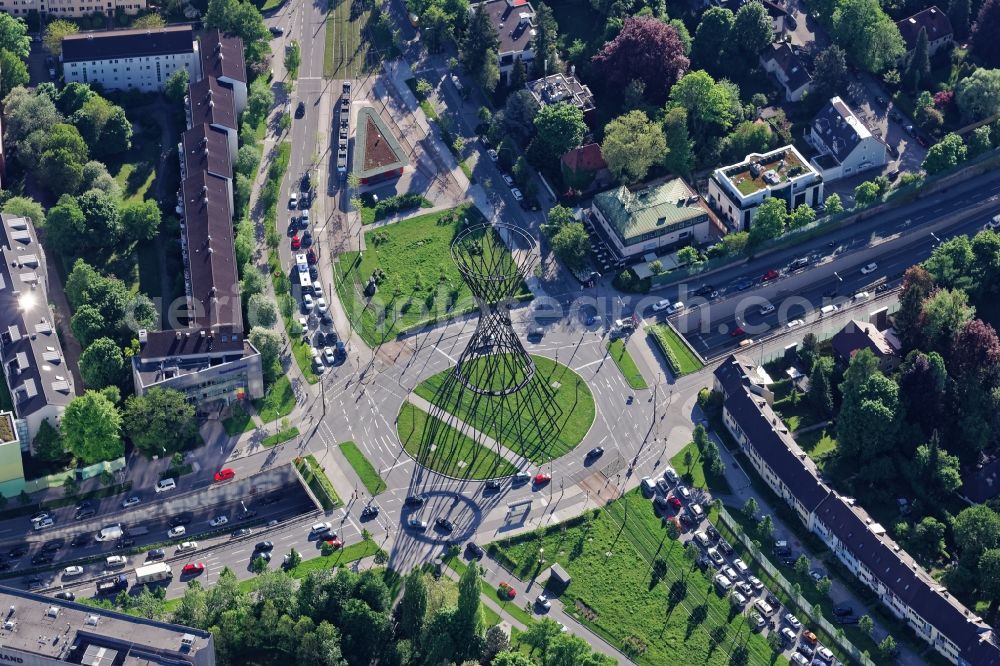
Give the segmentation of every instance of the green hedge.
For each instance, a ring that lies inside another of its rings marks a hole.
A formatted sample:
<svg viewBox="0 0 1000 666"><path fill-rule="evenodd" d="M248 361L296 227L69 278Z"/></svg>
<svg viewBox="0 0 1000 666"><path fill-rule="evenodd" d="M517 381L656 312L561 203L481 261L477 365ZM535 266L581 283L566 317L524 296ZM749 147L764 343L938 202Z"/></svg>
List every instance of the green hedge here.
<svg viewBox="0 0 1000 666"><path fill-rule="evenodd" d="M362 209L363 224L369 224L399 212L420 208L432 208L433 203L418 193L405 193L379 201L374 207Z"/></svg>
<svg viewBox="0 0 1000 666"><path fill-rule="evenodd" d="M665 338L665 333L658 326L652 326L645 329L654 336L653 337L665 358L672 372L676 375L681 374L679 361Z"/></svg>

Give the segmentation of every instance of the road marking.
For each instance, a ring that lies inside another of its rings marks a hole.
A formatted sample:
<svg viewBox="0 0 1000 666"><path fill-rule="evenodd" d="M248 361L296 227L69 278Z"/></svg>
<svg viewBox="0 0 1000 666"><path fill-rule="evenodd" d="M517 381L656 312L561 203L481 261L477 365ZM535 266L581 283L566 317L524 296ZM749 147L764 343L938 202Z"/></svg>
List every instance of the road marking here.
<svg viewBox="0 0 1000 666"><path fill-rule="evenodd" d="M572 368L576 371L579 371L590 366L601 363L605 360L601 358L596 360L595 360L579 366Z"/></svg>
<svg viewBox="0 0 1000 666"><path fill-rule="evenodd" d="M239 550L233 551L232 550L231 555L238 555L247 552L248 549L241 549Z"/></svg>
<svg viewBox="0 0 1000 666"><path fill-rule="evenodd" d="M457 363L457 361L451 356L439 348L435 346L434 350L446 357L449 361L453 363Z"/></svg>

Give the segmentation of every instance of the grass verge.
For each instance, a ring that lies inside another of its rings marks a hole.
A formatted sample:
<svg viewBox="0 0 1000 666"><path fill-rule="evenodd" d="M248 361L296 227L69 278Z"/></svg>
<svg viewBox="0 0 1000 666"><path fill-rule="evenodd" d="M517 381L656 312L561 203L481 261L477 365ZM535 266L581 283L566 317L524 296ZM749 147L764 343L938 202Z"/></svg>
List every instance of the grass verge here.
<svg viewBox="0 0 1000 666"><path fill-rule="evenodd" d="M291 413L296 403L295 395L287 375L281 375L262 398L254 402L254 406L259 416L264 423L272 422Z"/></svg>
<svg viewBox="0 0 1000 666"><path fill-rule="evenodd" d="M676 377L695 372L703 367L703 363L696 357L674 331L668 325L660 323L645 328L646 332L653 336L665 358L670 369Z"/></svg>
<svg viewBox="0 0 1000 666"><path fill-rule="evenodd" d="M517 470L510 462L497 456L495 452L484 447L443 421L408 402L404 402L397 418L397 433L406 451L424 466L450 476L468 479L483 479L514 474Z"/></svg>
<svg viewBox="0 0 1000 666"><path fill-rule="evenodd" d="M671 466L684 478L686 483L690 486L704 489L709 488L717 492L731 493L731 488L724 475L715 475L709 470L704 469L702 458L693 442L683 447L677 454L670 459ZM691 465L686 464L685 459L689 452L691 456Z"/></svg>
<svg viewBox="0 0 1000 666"><path fill-rule="evenodd" d="M300 434L298 428L293 426L292 428L285 429L265 438L261 443L263 447L272 447L276 445L295 438Z"/></svg>
<svg viewBox="0 0 1000 666"><path fill-rule="evenodd" d="M386 484L377 471L363 454L353 441L346 441L339 445L341 452L347 460L370 494L374 496L386 489Z"/></svg>
<svg viewBox="0 0 1000 666"><path fill-rule="evenodd" d="M342 504L332 484L314 456L310 454L302 458L295 458L294 464L326 511Z"/></svg>
<svg viewBox="0 0 1000 666"><path fill-rule="evenodd" d="M609 342L607 347L610 355L621 372L626 381L631 388L635 390L647 389L648 386L631 355L627 350L625 342L619 338Z"/></svg>
<svg viewBox="0 0 1000 666"><path fill-rule="evenodd" d="M235 436L254 429L254 423L251 417L241 404L236 404L231 409L231 415L223 420L222 424L228 436Z"/></svg>

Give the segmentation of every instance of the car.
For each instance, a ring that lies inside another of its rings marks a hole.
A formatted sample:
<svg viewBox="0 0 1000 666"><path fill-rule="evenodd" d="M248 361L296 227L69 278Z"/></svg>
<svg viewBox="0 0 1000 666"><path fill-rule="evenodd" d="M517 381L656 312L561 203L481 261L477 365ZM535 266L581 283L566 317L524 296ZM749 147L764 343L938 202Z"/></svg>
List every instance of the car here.
<svg viewBox="0 0 1000 666"><path fill-rule="evenodd" d="M759 599L754 602L755 609L762 615L766 617L771 615L774 611L774 609L768 602L764 600Z"/></svg>
<svg viewBox="0 0 1000 666"><path fill-rule="evenodd" d="M766 602L775 608L780 608L781 604L777 596L769 591L765 594L765 598Z"/></svg>
<svg viewBox="0 0 1000 666"><path fill-rule="evenodd" d="M275 37L281 36L284 34L284 30L278 26L270 26L269 29L270 34Z"/></svg>
<svg viewBox="0 0 1000 666"><path fill-rule="evenodd" d="M65 577L70 577L82 575L84 571L83 567L78 565L71 565L73 566L68 566L63 569L62 574Z"/></svg>
<svg viewBox="0 0 1000 666"><path fill-rule="evenodd" d="M732 562L734 566L741 575L745 575L749 572L749 568L743 560L739 558L735 558Z"/></svg>
<svg viewBox="0 0 1000 666"><path fill-rule="evenodd" d="M54 594L55 598L56 598L68 601L74 601L76 597L74 593L67 591L61 591Z"/></svg>
<svg viewBox="0 0 1000 666"><path fill-rule="evenodd" d="M328 312L328 305L326 301L324 296L320 295L315 300L315 305L318 312L322 314Z"/></svg>
<svg viewBox="0 0 1000 666"><path fill-rule="evenodd" d="M789 321L786 325L787 329L792 329L804 325L804 321L801 319L796 319Z"/></svg>
<svg viewBox="0 0 1000 666"><path fill-rule="evenodd" d="M735 337L745 335L745 330L741 326L737 325L730 333L730 336Z"/></svg>
<svg viewBox="0 0 1000 666"><path fill-rule="evenodd" d="M798 270L804 268L809 265L810 261L809 257L803 257L794 260L790 263L787 270L792 271Z"/></svg>
<svg viewBox="0 0 1000 666"><path fill-rule="evenodd" d="M466 544L466 548L473 558L481 559L485 553L484 549L475 542L470 541Z"/></svg>
<svg viewBox="0 0 1000 666"><path fill-rule="evenodd" d="M303 309L307 312L311 312L314 308L315 304L314 300L311 295L305 294L302 297L302 305Z"/></svg>
<svg viewBox="0 0 1000 666"><path fill-rule="evenodd" d="M790 644L794 644L797 640L797 634L788 627L782 627L780 631L780 635L786 642Z"/></svg>
<svg viewBox="0 0 1000 666"><path fill-rule="evenodd" d="M820 308L821 315L831 314L838 311L839 307L834 304L829 304Z"/></svg>
<svg viewBox="0 0 1000 666"><path fill-rule="evenodd" d="M435 522L435 527L441 531L451 533L454 528L454 524L449 519L442 517L438 517Z"/></svg>
<svg viewBox="0 0 1000 666"><path fill-rule="evenodd" d="M228 516L220 515L210 520L209 523L211 527L219 527L224 525L228 523Z"/></svg>
<svg viewBox="0 0 1000 666"><path fill-rule="evenodd" d="M984 230L995 230L1000 228L1000 215L996 215L989 221L983 226Z"/></svg>
<svg viewBox="0 0 1000 666"><path fill-rule="evenodd" d="M720 573L716 574L713 580L715 584L718 588L724 592L730 589L732 585L731 581L724 574Z"/></svg>
<svg viewBox="0 0 1000 666"><path fill-rule="evenodd" d="M90 540L87 535L83 534L76 534L70 542L70 547L81 547L89 544Z"/></svg>
<svg viewBox="0 0 1000 666"><path fill-rule="evenodd" d="M30 518L31 522L38 522L43 520L47 518L51 518L51 516L47 511L43 511L35 514Z"/></svg>
<svg viewBox="0 0 1000 666"><path fill-rule="evenodd" d="M700 296L712 298L713 294L717 295L717 291L712 285L708 284L704 284L694 291L693 294L695 296Z"/></svg>
<svg viewBox="0 0 1000 666"><path fill-rule="evenodd" d="M361 514L361 518L364 519L368 518L368 519L376 517L379 513L380 510L378 506L373 504L368 504L370 505L365 506Z"/></svg>
<svg viewBox="0 0 1000 666"><path fill-rule="evenodd" d="M421 496L407 496L404 501L404 506L411 507L418 507L422 506L425 502L425 498Z"/></svg>
<svg viewBox="0 0 1000 666"><path fill-rule="evenodd" d="M34 523L34 530L41 530L52 526L56 523L52 518L46 517Z"/></svg>
<svg viewBox="0 0 1000 666"><path fill-rule="evenodd" d="M265 552L273 550L274 546L271 541L262 541L255 544L254 550L256 551Z"/></svg>
<svg viewBox="0 0 1000 666"><path fill-rule="evenodd" d="M514 186L514 182L511 176L507 174L502 174L502 177L504 181L508 187L512 187Z"/></svg>
<svg viewBox="0 0 1000 666"><path fill-rule="evenodd" d="M738 579L738 575L736 571L730 566L725 566L721 568L722 573L726 575L731 581L735 581Z"/></svg>
<svg viewBox="0 0 1000 666"><path fill-rule="evenodd" d="M819 646L816 652L816 656L823 660L823 661L827 663L831 663L834 659L834 655L830 649L824 646Z"/></svg>
<svg viewBox="0 0 1000 666"><path fill-rule="evenodd" d="M536 606L544 611L547 611L551 609L551 603L545 593L540 593L536 598L534 602Z"/></svg>
<svg viewBox="0 0 1000 666"><path fill-rule="evenodd" d="M496 479L491 479L486 481L484 485L484 489L488 491L499 491L501 488L501 484L500 480Z"/></svg>
<svg viewBox="0 0 1000 666"><path fill-rule="evenodd" d="M713 542L717 542L721 537L721 536L716 528L710 524L706 527L705 531L707 535Z"/></svg>
<svg viewBox="0 0 1000 666"><path fill-rule="evenodd" d="M661 495L657 495L653 500L654 507L662 513L666 513L666 512L670 506L669 502L667 498Z"/></svg>
<svg viewBox="0 0 1000 666"><path fill-rule="evenodd" d="M833 608L833 613L835 616L842 617L850 616L854 614L853 606L845 605L838 605Z"/></svg>
<svg viewBox="0 0 1000 666"><path fill-rule="evenodd" d="M780 272L775 269L771 269L762 274L761 280L764 282L776 279L780 276Z"/></svg>
<svg viewBox="0 0 1000 666"><path fill-rule="evenodd" d="M335 365L336 359L333 349L330 347L324 347L322 354L323 361L328 365Z"/></svg>
<svg viewBox="0 0 1000 666"><path fill-rule="evenodd" d="M765 588L761 580L755 576L751 575L747 579L750 584L755 591L758 592L762 591Z"/></svg>
<svg viewBox="0 0 1000 666"><path fill-rule="evenodd" d="M37 576L26 578L25 583L29 590L37 589L45 586L45 584L42 578Z"/></svg>
<svg viewBox="0 0 1000 666"><path fill-rule="evenodd" d="M657 312L665 310L671 305L671 301L668 299L661 299L652 305L652 310Z"/></svg>
<svg viewBox="0 0 1000 666"><path fill-rule="evenodd" d="M669 466L665 468L663 473L663 477L669 481L670 483L675 484L679 481L679 477L676 472L672 467Z"/></svg>
<svg viewBox="0 0 1000 666"><path fill-rule="evenodd" d="M815 633L808 630L804 630L802 635L803 639L814 645L818 643L818 638Z"/></svg>
<svg viewBox="0 0 1000 666"><path fill-rule="evenodd" d="M96 511L92 508L82 508L84 509L79 509L75 512L74 517L75 520L81 520L85 519L90 518L96 515Z"/></svg>
<svg viewBox="0 0 1000 666"><path fill-rule="evenodd" d="M141 498L137 495L133 495L123 500L122 505L123 508L128 508L136 505L141 502Z"/></svg>
<svg viewBox="0 0 1000 666"><path fill-rule="evenodd" d="M758 613L754 612L749 614L748 619L752 626L752 630L758 632L762 631L765 628L766 624L765 620Z"/></svg>
<svg viewBox="0 0 1000 666"><path fill-rule="evenodd" d="M814 581L818 582L823 579L825 575L821 570L815 569L809 570L809 575Z"/></svg>
<svg viewBox="0 0 1000 666"><path fill-rule="evenodd" d="M150 561L155 560L164 559L166 552L162 549L157 549L149 550L146 555L146 559Z"/></svg>
<svg viewBox="0 0 1000 666"><path fill-rule="evenodd" d="M305 106L304 102L300 101L296 107L295 114L295 118L300 119L304 117L305 113Z"/></svg>
<svg viewBox="0 0 1000 666"><path fill-rule="evenodd" d="M689 514L685 513L681 513L677 516L680 523L686 527L692 527L696 524L693 518Z"/></svg>
<svg viewBox="0 0 1000 666"><path fill-rule="evenodd" d="M302 243L300 238L298 234L295 234L291 239L291 250L297 250L302 247Z"/></svg>
<svg viewBox="0 0 1000 666"><path fill-rule="evenodd" d="M155 487L155 492L158 493L165 492L176 489L176 480L172 478L164 478L157 483Z"/></svg>
<svg viewBox="0 0 1000 666"><path fill-rule="evenodd" d="M685 501L690 499L691 494L689 490L686 486L682 485L677 485L676 491Z"/></svg>
<svg viewBox="0 0 1000 666"><path fill-rule="evenodd" d="M514 475L513 480L513 484L520 484L527 483L531 479L531 475L527 472L519 472Z"/></svg>
<svg viewBox="0 0 1000 666"><path fill-rule="evenodd" d="M809 659L800 654L796 652L792 654L790 658L790 662L796 666L807 666L811 663Z"/></svg>
<svg viewBox="0 0 1000 666"><path fill-rule="evenodd" d="M295 210L298 205L298 192L291 192L289 196L288 205L289 210Z"/></svg>
<svg viewBox="0 0 1000 666"><path fill-rule="evenodd" d="M524 200L522 192L516 187L512 187L510 191L514 199L519 202Z"/></svg>
<svg viewBox="0 0 1000 666"><path fill-rule="evenodd" d="M339 549L343 547L343 541L335 535L333 535L323 539L323 543L329 547L335 549ZM268 561L270 557L270 553L262 553L261 555L267 557Z"/></svg>
<svg viewBox="0 0 1000 666"><path fill-rule="evenodd" d="M168 530L168 538L176 538L185 535L186 529L182 524L177 526L173 527Z"/></svg>
<svg viewBox="0 0 1000 666"><path fill-rule="evenodd" d="M327 522L320 522L313 524L310 528L310 535L318 535L323 534L329 532L332 528L331 523Z"/></svg>
<svg viewBox="0 0 1000 666"><path fill-rule="evenodd" d="M669 316L677 313L681 311L685 308L685 304L679 301L666 308L666 314Z"/></svg>
<svg viewBox="0 0 1000 666"><path fill-rule="evenodd" d="M810 645L804 643L800 643L800 644L796 646L796 651L800 653L804 656L811 658L816 650Z"/></svg>
<svg viewBox="0 0 1000 666"><path fill-rule="evenodd" d="M491 148L486 151L488 156L491 161L496 162L497 162L498 158L498 154L497 151Z"/></svg>
<svg viewBox="0 0 1000 666"><path fill-rule="evenodd" d="M129 562L125 556L117 555L111 555L106 558L106 567L119 567L124 566Z"/></svg>
<svg viewBox="0 0 1000 666"><path fill-rule="evenodd" d="M864 300L870 298L870 293L867 291L861 291L854 294L852 298L854 300Z"/></svg>
<svg viewBox="0 0 1000 666"><path fill-rule="evenodd" d="M605 451L603 447L598 446L590 450L586 455L586 459L595 459L603 456Z"/></svg>
<svg viewBox="0 0 1000 666"><path fill-rule="evenodd" d="M195 563L189 563L184 565L182 569L182 575L198 575L202 573L205 569L205 564L201 562Z"/></svg>
<svg viewBox="0 0 1000 666"><path fill-rule="evenodd" d="M170 527L176 527L181 525L185 525L191 523L193 519L193 514L186 512L172 517L169 521Z"/></svg>
<svg viewBox="0 0 1000 666"><path fill-rule="evenodd" d="M421 519L417 516L414 515L409 517L407 521L407 525L411 528L419 531L423 531L427 529L427 522Z"/></svg>
<svg viewBox="0 0 1000 666"><path fill-rule="evenodd" d="M793 628L797 630L801 628L801 622L792 613L788 613L784 615L783 620Z"/></svg>
<svg viewBox="0 0 1000 666"><path fill-rule="evenodd" d="M44 543L42 549L43 552L53 553L61 549L65 544L65 539L61 538L57 538L51 540Z"/></svg>
<svg viewBox="0 0 1000 666"><path fill-rule="evenodd" d="M736 291L744 291L750 288L754 284L754 280L748 277L744 277L737 281L730 286Z"/></svg>
<svg viewBox="0 0 1000 666"><path fill-rule="evenodd" d="M759 315L763 316L775 311L775 307L772 303L767 303L760 306L759 311Z"/></svg>
<svg viewBox="0 0 1000 666"><path fill-rule="evenodd" d="M877 263L872 262L861 268L861 274L866 275L872 273L876 271L878 267Z"/></svg>
<svg viewBox="0 0 1000 666"><path fill-rule="evenodd" d="M680 499L675 496L671 496L668 501L673 508L678 510L682 507L682 503Z"/></svg>
<svg viewBox="0 0 1000 666"><path fill-rule="evenodd" d="M656 487L665 497L669 492L669 485L664 478L658 478L655 483Z"/></svg>
<svg viewBox="0 0 1000 666"><path fill-rule="evenodd" d="M534 480L534 485L542 485L547 483L551 481L552 475L544 472L540 472L535 475Z"/></svg>
<svg viewBox="0 0 1000 666"><path fill-rule="evenodd" d="M235 471L230 468L224 468L217 472L214 476L214 481L219 482L230 480L235 477Z"/></svg>
<svg viewBox="0 0 1000 666"><path fill-rule="evenodd" d="M737 590L734 590L731 595L730 600L733 605L738 607L742 607L746 605L748 601L747 597L741 592Z"/></svg>
<svg viewBox="0 0 1000 666"><path fill-rule="evenodd" d="M731 545L724 539L719 539L718 546L719 550L728 556L733 553L733 549Z"/></svg>

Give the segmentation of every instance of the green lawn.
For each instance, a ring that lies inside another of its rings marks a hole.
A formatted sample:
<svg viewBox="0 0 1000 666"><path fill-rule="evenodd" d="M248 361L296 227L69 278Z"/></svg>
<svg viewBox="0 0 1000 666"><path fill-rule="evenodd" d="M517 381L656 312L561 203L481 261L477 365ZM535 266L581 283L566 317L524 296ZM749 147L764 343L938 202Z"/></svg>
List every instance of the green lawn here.
<svg viewBox="0 0 1000 666"><path fill-rule="evenodd" d="M408 402L404 402L397 418L397 430L399 438L407 452L426 467L451 476L469 479L483 479L514 474L518 471L510 462L497 456L496 452L483 447L466 435L435 416L429 414Z"/></svg>
<svg viewBox="0 0 1000 666"><path fill-rule="evenodd" d="M341 504L340 500L332 484L314 456L310 454L302 458L295 459L295 464L300 473L319 500L325 510L329 510Z"/></svg>
<svg viewBox="0 0 1000 666"><path fill-rule="evenodd" d="M558 561L572 577L572 581L560 598L569 613L642 666L670 664L728 665L730 652L737 643L746 643L751 664L788 663L781 657L772 663L772 653L761 636L750 632L742 615L732 611L729 602L715 594L711 581L686 558L680 543L669 538L650 502L635 491L580 520L495 543L501 554L512 562L516 574L523 579ZM651 578L652 563L661 557L666 566L662 581ZM726 628L722 644L713 646L710 634L715 627ZM544 552L542 565L538 564L540 547Z"/></svg>
<svg viewBox="0 0 1000 666"><path fill-rule="evenodd" d="M232 414L221 422L228 436L235 436L253 429L255 424L250 416L240 404L235 404L231 409Z"/></svg>
<svg viewBox="0 0 1000 666"><path fill-rule="evenodd" d="M569 368L545 357L533 356L536 368L535 374L527 386L507 396L492 397L473 392L455 379L452 367L424 381L414 390L417 394L497 441L510 450L539 464L566 454L581 442L595 419L595 407L592 394L585 381ZM506 383L507 377L489 377L492 381ZM481 364L472 368L471 374L475 375L476 369L487 365Z"/></svg>
<svg viewBox="0 0 1000 666"><path fill-rule="evenodd" d="M265 423L272 422L291 413L296 403L295 395L290 381L286 375L281 375L261 399L255 401L254 405L261 419Z"/></svg>
<svg viewBox="0 0 1000 666"><path fill-rule="evenodd" d="M824 461L824 456L834 451L837 444L835 436L835 429L832 427L813 430L795 437L796 441L803 450L822 468Z"/></svg>
<svg viewBox="0 0 1000 666"><path fill-rule="evenodd" d="M662 351L671 370L675 376L686 375L701 369L704 365L691 351L674 330L665 324L657 324L645 328L646 332L652 335Z"/></svg>
<svg viewBox="0 0 1000 666"><path fill-rule="evenodd" d="M385 490L386 484L377 471L359 449L353 441L347 441L339 444L341 452L359 477L369 493L373 496Z"/></svg>
<svg viewBox="0 0 1000 666"><path fill-rule="evenodd" d="M648 386L631 355L628 351L624 342L620 337L608 343L608 348L610 355L621 372L626 381L632 389L639 390L646 389Z"/></svg>
<svg viewBox="0 0 1000 666"><path fill-rule="evenodd" d="M715 491L727 493L731 492L731 488L724 475L713 475L710 470L704 470L701 457L692 441L670 459L672 467L685 478L686 483L697 488L709 488ZM689 451L693 457L690 467L685 463L685 456Z"/></svg>
<svg viewBox="0 0 1000 666"><path fill-rule="evenodd" d="M484 220L474 207L466 205L453 209L410 218L365 233L366 250L359 264L357 252L345 252L339 255L336 278L338 294L355 328L370 347L377 346L409 328L436 320L444 320L472 310L475 306L471 293L463 281L451 255L451 242L463 226L463 219L473 225ZM380 271L383 277L378 285L378 291L370 301L363 295L362 288L373 274ZM503 245L488 235L484 240L484 246L498 252L507 252ZM528 293L522 284L520 293Z"/></svg>
<svg viewBox="0 0 1000 666"><path fill-rule="evenodd" d="M144 131L133 138L133 147L125 153L108 162L109 171L122 189L122 197L125 202L141 201L145 199L156 177L156 168L160 158L160 129L153 120L142 119L140 124Z"/></svg>
<svg viewBox="0 0 1000 666"><path fill-rule="evenodd" d="M448 576L444 575L436 579L429 573L425 573L424 578L427 589L428 606L428 615L431 615L432 608L452 607L457 606L458 594L458 583ZM485 628L501 623L501 616L481 601L480 606ZM460 557L446 559L445 564L461 576L467 567Z"/></svg>
<svg viewBox="0 0 1000 666"><path fill-rule="evenodd" d="M324 60L324 77L338 79L354 79L377 65L381 59L392 59L398 54L388 25L379 24L377 11L373 13L367 4L354 2L347 0L335 0L336 3L327 15L325 37ZM353 10L358 7L365 8L359 13L352 17Z"/></svg>
<svg viewBox="0 0 1000 666"><path fill-rule="evenodd" d="M800 394L794 399L790 393L789 397L775 401L774 409L786 424L791 432L819 423L825 420L813 407L807 396Z"/></svg>
<svg viewBox="0 0 1000 666"><path fill-rule="evenodd" d="M262 442L262 446L266 447L271 447L284 442L295 438L300 434L298 428L294 426L290 428L282 430L265 438Z"/></svg>

